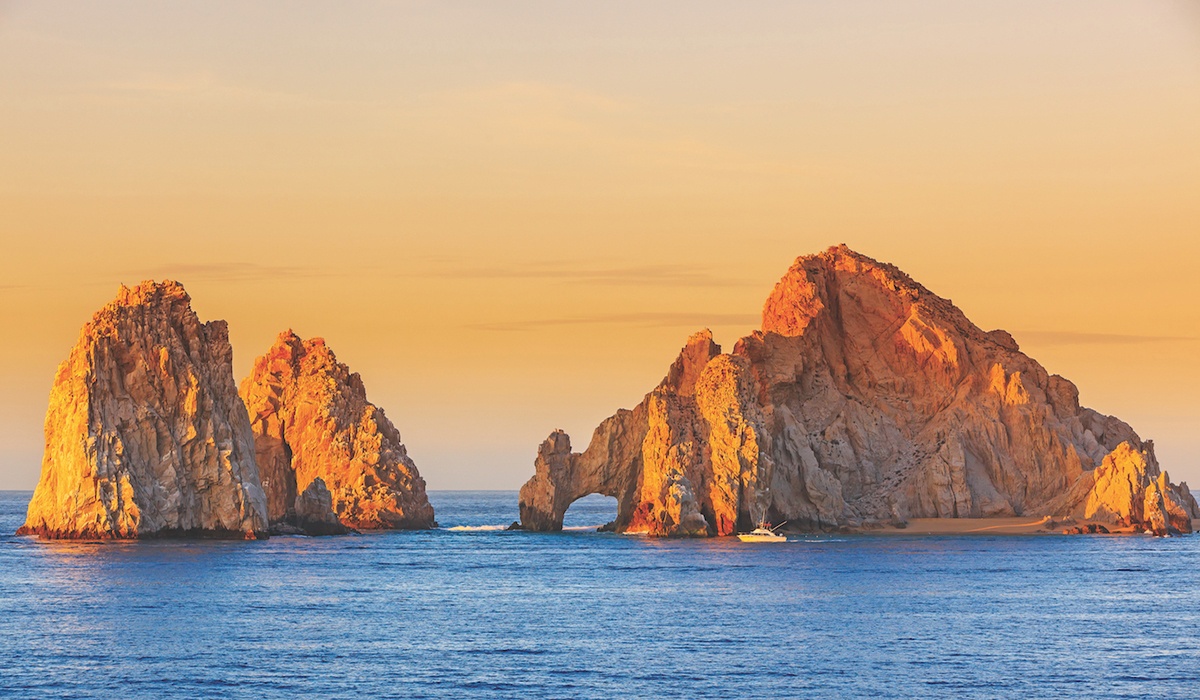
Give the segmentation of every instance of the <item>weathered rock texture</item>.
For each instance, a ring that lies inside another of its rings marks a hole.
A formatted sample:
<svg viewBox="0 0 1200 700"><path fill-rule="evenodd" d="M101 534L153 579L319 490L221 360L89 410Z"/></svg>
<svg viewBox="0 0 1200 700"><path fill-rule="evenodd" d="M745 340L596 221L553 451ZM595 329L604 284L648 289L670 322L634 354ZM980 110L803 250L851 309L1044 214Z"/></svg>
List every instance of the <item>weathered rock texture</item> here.
<svg viewBox="0 0 1200 700"><path fill-rule="evenodd" d="M568 436L556 431L539 448L534 477L520 490L521 525L532 530L560 530L565 509L578 497L597 492L618 498L617 531L663 535L728 535L762 518L805 530L930 517L1068 516L1141 525L1158 532L1186 531L1200 511L1185 484L1172 485L1154 457L1153 447L1124 422L1080 406L1076 386L1024 355L1008 332L980 330L948 300L936 296L897 269L842 247L798 259L764 304L762 330L740 340L731 354L722 354L707 331L693 335L661 384L633 410L623 410L601 423L584 453L572 453Z"/></svg>
<svg viewBox="0 0 1200 700"><path fill-rule="evenodd" d="M266 504L254 458L254 438L232 375L232 354L225 321L200 322L190 306L190 298L180 284L168 281L120 289L117 299L93 315L67 359L57 369L45 423L45 448L42 473L20 533L53 538L137 538L181 535L255 537L267 533Z"/></svg>
<svg viewBox="0 0 1200 700"><path fill-rule="evenodd" d="M285 516L272 522L270 531L272 535L300 534L314 536L347 534L351 530L339 521L332 507L332 496L323 480L319 477L314 479L296 498L292 507Z"/></svg>
<svg viewBox="0 0 1200 700"><path fill-rule="evenodd" d="M294 516L298 496L316 479L322 479L331 494L333 511L342 524L355 529L421 529L435 526L434 513L425 493L425 484L402 444L400 434L379 408L368 402L361 378L342 364L320 338L303 341L290 330L280 335L273 347L256 361L251 375L243 381L240 390L249 412L271 521L282 521Z"/></svg>

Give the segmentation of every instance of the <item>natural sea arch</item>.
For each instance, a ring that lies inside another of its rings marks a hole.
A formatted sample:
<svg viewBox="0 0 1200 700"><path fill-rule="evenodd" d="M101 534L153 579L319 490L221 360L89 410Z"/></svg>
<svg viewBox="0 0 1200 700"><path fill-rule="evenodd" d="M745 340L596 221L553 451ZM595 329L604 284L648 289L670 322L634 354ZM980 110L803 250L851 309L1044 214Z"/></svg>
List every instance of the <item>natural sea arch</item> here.
<svg viewBox="0 0 1200 700"><path fill-rule="evenodd" d="M633 513L626 512L636 500L638 469L625 461L609 459L609 449L591 449L585 454L572 454L569 435L560 430L551 434L539 448L535 464L535 475L521 487L519 498L520 524L527 531L554 532L562 529L566 512L575 502L592 494L601 494L617 501L616 527L619 532L629 521ZM595 524L607 524L610 520Z"/></svg>
<svg viewBox="0 0 1200 700"><path fill-rule="evenodd" d="M577 499L568 506L563 518L563 529L584 528L597 528L612 523L617 519L618 507L617 498L598 493L591 493Z"/></svg>

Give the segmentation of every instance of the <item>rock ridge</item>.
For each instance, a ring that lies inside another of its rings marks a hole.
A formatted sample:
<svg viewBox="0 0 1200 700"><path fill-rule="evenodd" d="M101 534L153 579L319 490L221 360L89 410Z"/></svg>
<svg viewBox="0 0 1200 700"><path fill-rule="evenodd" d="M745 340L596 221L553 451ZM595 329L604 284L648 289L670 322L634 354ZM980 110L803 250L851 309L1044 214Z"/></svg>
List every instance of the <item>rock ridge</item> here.
<svg viewBox="0 0 1200 700"><path fill-rule="evenodd" d="M797 259L764 302L761 329L738 341L732 352L724 355L706 330L691 337L659 386L632 410L621 410L598 426L586 451L573 454L568 435L557 430L539 447L534 476L520 489L521 526L534 530L558 530L569 503L591 492L618 499L617 531L672 536L725 536L763 519L811 530L934 518L1048 515L1133 524L1158 533L1189 532L1200 511L1186 484L1173 485L1159 467L1151 441L1143 441L1128 424L1079 405L1078 388L1025 355L1008 332L980 330L950 300L937 296L892 265L878 262L843 245Z"/></svg>

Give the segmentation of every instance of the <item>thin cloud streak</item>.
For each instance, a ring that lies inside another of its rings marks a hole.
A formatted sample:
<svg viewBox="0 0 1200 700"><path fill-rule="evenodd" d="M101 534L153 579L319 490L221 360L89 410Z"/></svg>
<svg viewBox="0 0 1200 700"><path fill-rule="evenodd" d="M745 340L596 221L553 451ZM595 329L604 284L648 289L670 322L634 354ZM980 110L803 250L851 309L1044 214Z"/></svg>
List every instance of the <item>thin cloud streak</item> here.
<svg viewBox="0 0 1200 700"><path fill-rule="evenodd" d="M556 262L545 262L524 266L488 266L435 269L404 276L430 279L525 280L542 280L567 284L699 287L731 287L748 285L747 281L720 276L703 267L674 264L579 268ZM378 274L379 269L359 267L353 270L324 270L309 266L278 266L247 262L222 262L218 263L184 263L160 265L148 270L127 270L118 274L139 279L174 278L231 282L304 278L358 276Z"/></svg>
<svg viewBox="0 0 1200 700"><path fill-rule="evenodd" d="M757 327L761 319L758 314L738 314L734 313L718 314L671 312L642 312L642 313L608 314L489 323L469 324L467 328L489 331L527 331L559 327L609 325L622 325L646 327L682 327L699 328L711 326L746 326ZM1133 335L1056 331L1030 331L1013 334L1017 339L1045 345L1077 345L1090 344L1123 345L1188 342L1200 342L1200 337L1145 335Z"/></svg>
<svg viewBox="0 0 1200 700"><path fill-rule="evenodd" d="M235 83L225 80L212 71L204 70L185 74L151 74L132 79L94 83L89 86L96 94L134 98L204 101L233 103L238 102L300 107L322 104L335 104L339 101L318 98L305 94L284 92Z"/></svg>
<svg viewBox="0 0 1200 700"><path fill-rule="evenodd" d="M450 267L406 274L407 278L463 280L540 280L576 285L711 287L725 288L751 285L749 281L721 276L704 267L674 264L620 266L585 268L573 267L565 263L546 262L522 266L514 265L508 266ZM219 262L215 263L183 263L158 265L148 269L131 269L118 272L123 278L140 280L168 278L232 282L304 278L388 275L377 268L360 266L352 270L329 270L310 266L270 265L248 262Z"/></svg>
<svg viewBox="0 0 1200 700"><path fill-rule="evenodd" d="M1022 331L1011 334L1020 342L1024 341L1044 345L1125 345L1190 342L1200 341L1200 337L1148 335L1138 335L1061 331Z"/></svg>
<svg viewBox="0 0 1200 700"><path fill-rule="evenodd" d="M511 266L467 267L428 271L416 276L453 279L501 279L558 281L572 284L722 287L744 286L750 283L743 280L722 277L703 267L676 264L620 266L596 268L585 268L573 267L566 263L546 263L531 264L523 267Z"/></svg>
<svg viewBox="0 0 1200 700"><path fill-rule="evenodd" d="M642 313L611 314L475 324L469 324L468 328L487 331L527 331L560 327L608 325L621 325L647 327L688 327L697 329L712 326L746 325L757 326L761 318L756 314L718 314L663 312L640 312Z"/></svg>
<svg viewBox="0 0 1200 700"><path fill-rule="evenodd" d="M302 266L276 266L242 262L225 262L223 263L186 263L165 265L148 270L124 271L119 275L141 279L154 279L171 278L185 280L199 280L229 282L272 280L287 278L335 277L335 273Z"/></svg>

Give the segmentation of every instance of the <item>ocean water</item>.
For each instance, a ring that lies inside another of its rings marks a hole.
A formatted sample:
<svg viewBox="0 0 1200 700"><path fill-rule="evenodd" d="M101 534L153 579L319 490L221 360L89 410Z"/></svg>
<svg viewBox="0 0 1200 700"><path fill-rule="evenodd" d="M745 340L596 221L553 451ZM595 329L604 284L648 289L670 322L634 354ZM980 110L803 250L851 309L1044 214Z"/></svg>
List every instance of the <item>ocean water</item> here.
<svg viewBox="0 0 1200 700"><path fill-rule="evenodd" d="M516 517L516 492L431 492L442 529L333 538L281 537L262 542L180 541L94 544L50 543L10 535L22 521L29 492L1 492L0 502L0 678L0 695L26 698L407 698L520 697L1200 698L1200 537L800 537L786 544L751 545L729 540L658 540L577 530L554 535L498 530ZM597 526L613 518L613 501L590 496L567 513L570 526Z"/></svg>

